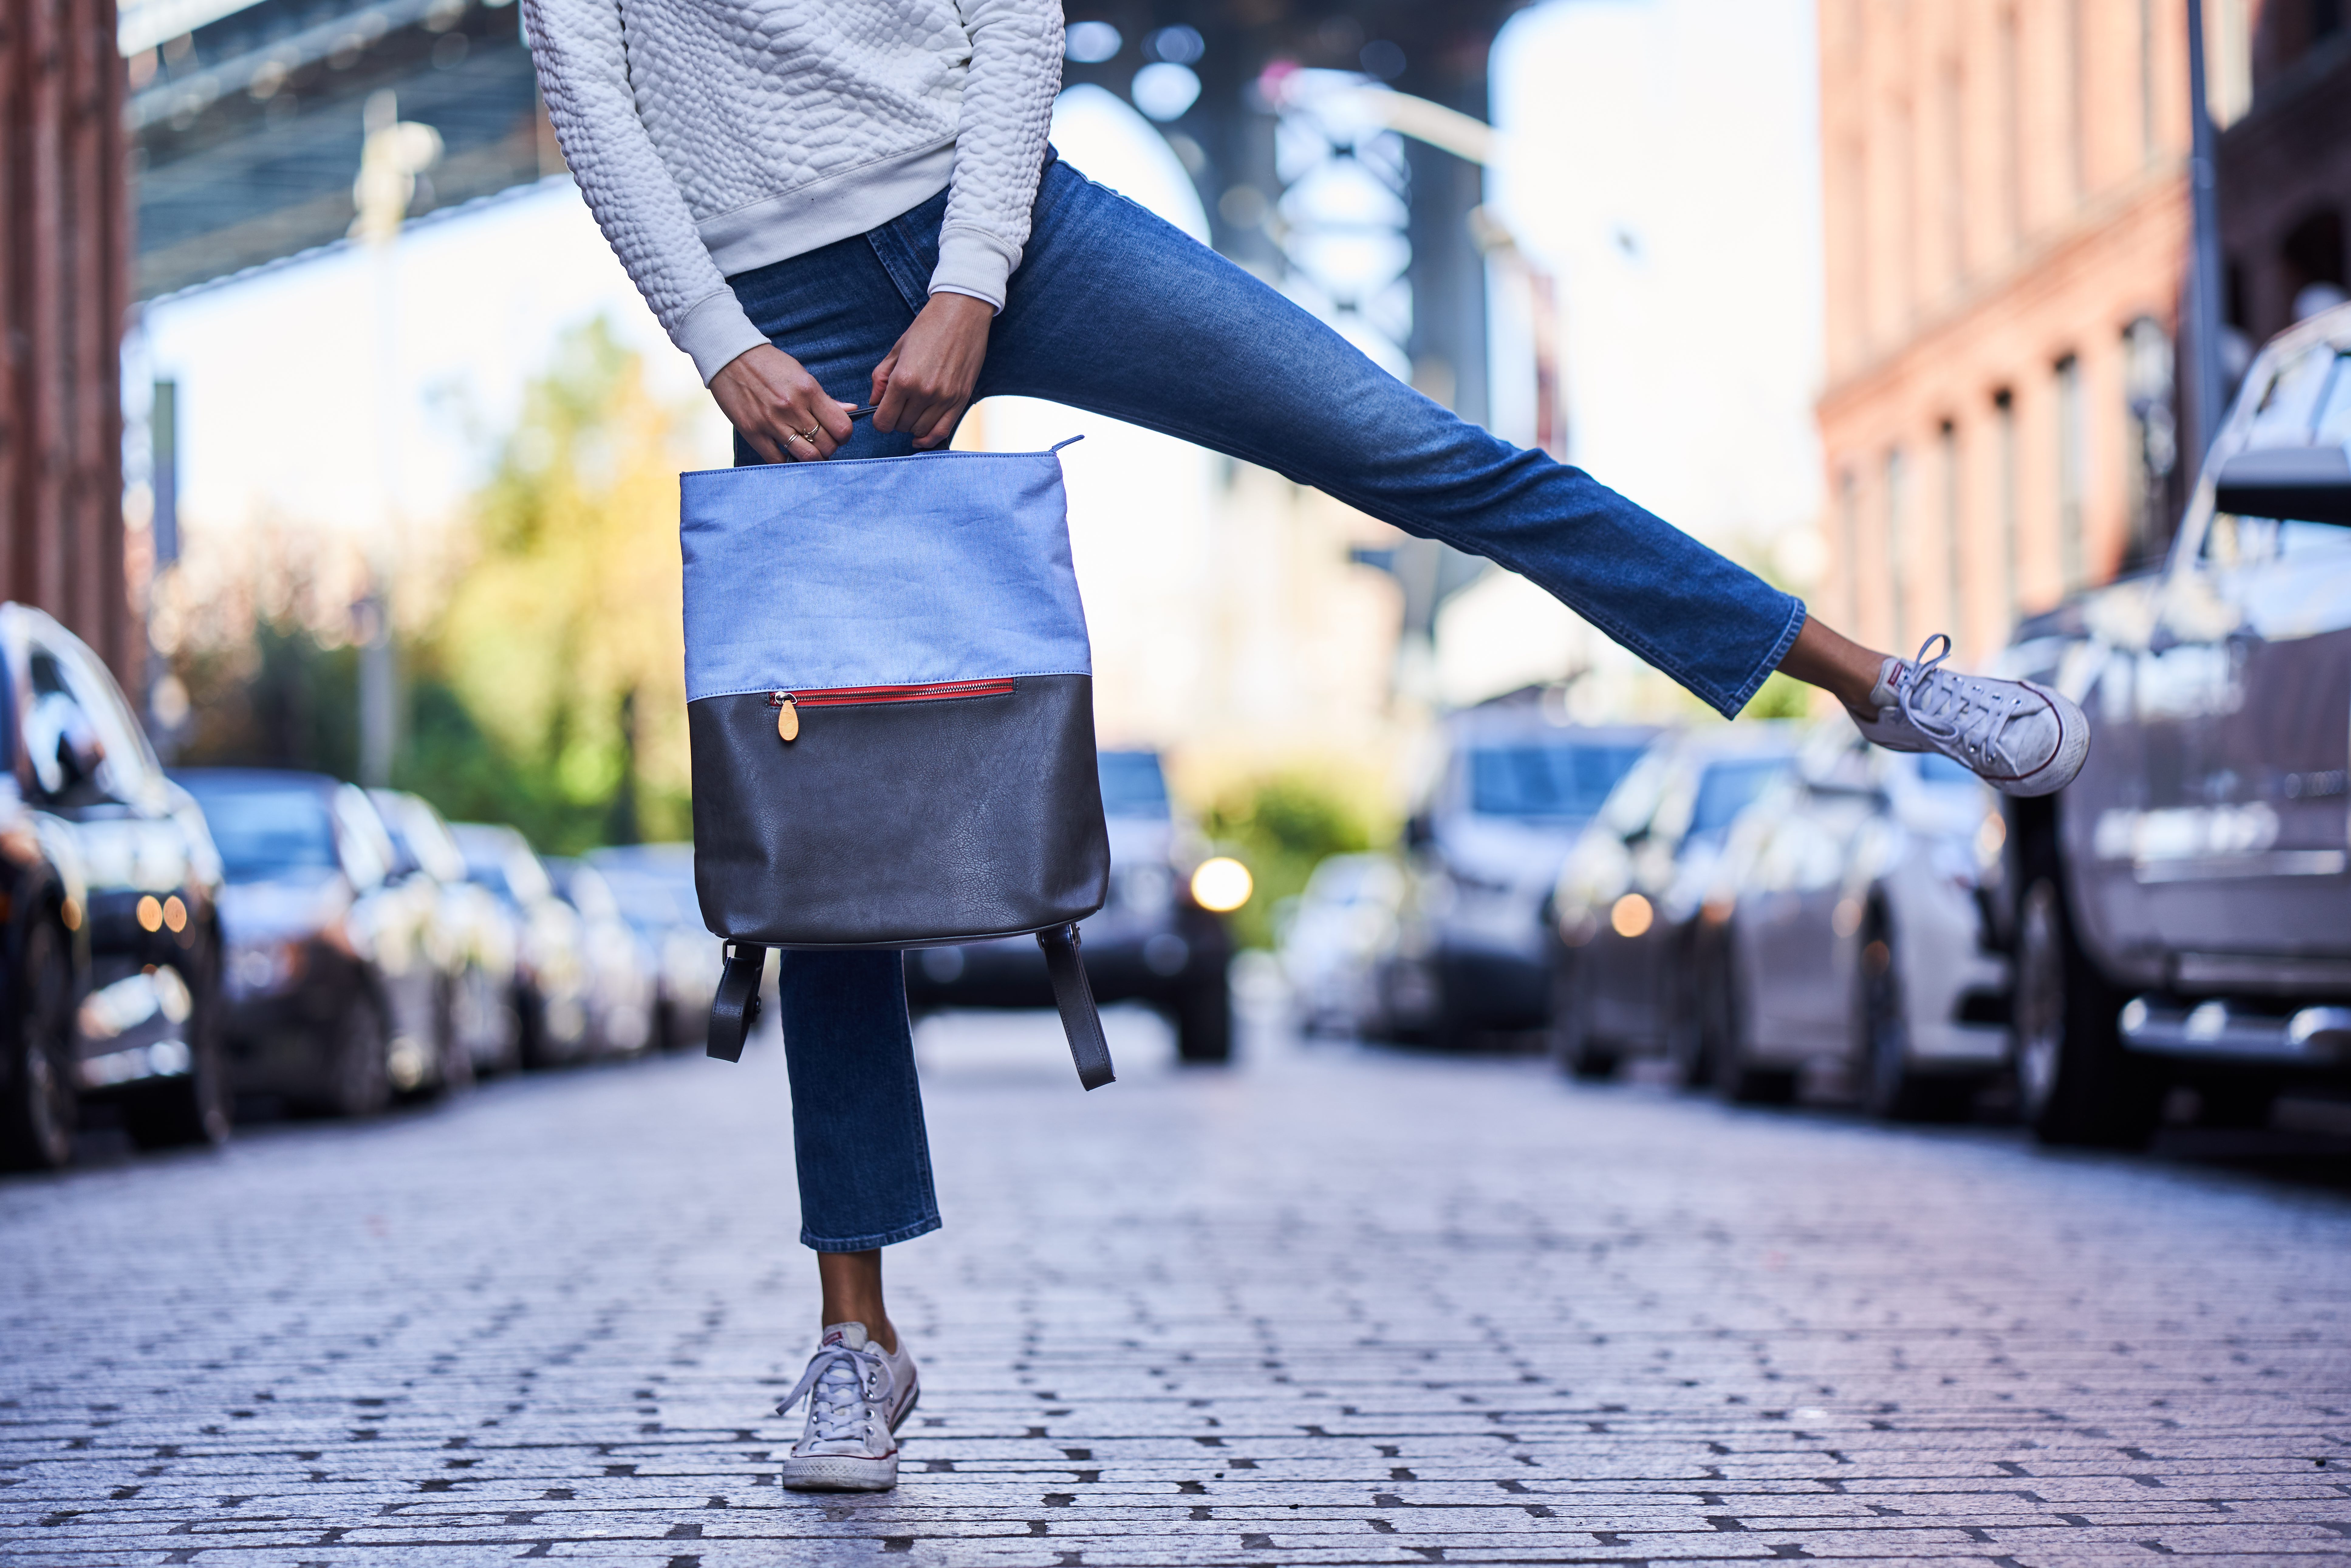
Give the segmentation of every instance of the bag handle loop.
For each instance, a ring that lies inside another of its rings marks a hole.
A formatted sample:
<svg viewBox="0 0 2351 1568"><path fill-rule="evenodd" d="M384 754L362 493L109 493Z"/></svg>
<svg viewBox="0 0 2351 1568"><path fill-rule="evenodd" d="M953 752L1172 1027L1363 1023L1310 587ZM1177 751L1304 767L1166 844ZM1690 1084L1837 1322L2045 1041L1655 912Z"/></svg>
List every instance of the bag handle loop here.
<svg viewBox="0 0 2351 1568"><path fill-rule="evenodd" d="M1114 1069L1079 950L1079 932L1074 923L1039 931L1035 936L1043 953L1056 1006L1081 1083L1088 1092L1114 1082ZM725 967L712 1004L705 1054L717 1061L739 1061L745 1045L761 1013L760 988L768 949L761 944L729 941L725 946Z"/></svg>

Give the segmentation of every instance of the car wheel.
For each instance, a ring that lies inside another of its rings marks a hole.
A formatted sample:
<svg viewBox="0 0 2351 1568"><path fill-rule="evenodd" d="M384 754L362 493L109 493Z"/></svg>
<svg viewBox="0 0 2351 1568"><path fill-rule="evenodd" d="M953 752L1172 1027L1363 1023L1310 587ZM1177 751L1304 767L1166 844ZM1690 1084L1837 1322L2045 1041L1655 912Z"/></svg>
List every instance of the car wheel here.
<svg viewBox="0 0 2351 1568"><path fill-rule="evenodd" d="M1910 1034L1892 926L1882 908L1874 907L1863 928L1856 967L1855 1039L1860 1058L1858 1073L1865 1109L1876 1118L1896 1121L1929 1120L1947 1114L1953 1099L1951 1086L1917 1071L1910 1055Z"/></svg>
<svg viewBox="0 0 2351 1568"><path fill-rule="evenodd" d="M2116 1023L2121 999L2074 940L2052 852L2039 853L2020 903L2016 943L2013 1062L2023 1118L2042 1143L2135 1148L2150 1136L2159 1113L2163 1082L2147 1064L2131 1061L2122 1047Z"/></svg>
<svg viewBox="0 0 2351 1568"><path fill-rule="evenodd" d="M1179 995L1175 1010L1178 1060L1186 1063L1223 1063L1231 1059L1233 1034L1229 982L1227 975L1220 967L1215 974L1191 981Z"/></svg>
<svg viewBox="0 0 2351 1568"><path fill-rule="evenodd" d="M1615 1051L1592 1031L1588 989L1579 982L1576 961L1562 954L1552 968L1552 995L1550 1036L1553 1061L1564 1071L1578 1079L1599 1081L1613 1077L1620 1065Z"/></svg>
<svg viewBox="0 0 2351 1568"><path fill-rule="evenodd" d="M26 1005L18 1010L6 1042L10 1055L4 1103L0 1103L0 1164L14 1169L56 1169L69 1161L79 1106L73 1051L73 978L68 940L59 926L47 917L37 919L27 929L19 960Z"/></svg>
<svg viewBox="0 0 2351 1568"><path fill-rule="evenodd" d="M125 1101L122 1111L125 1131L138 1147L152 1149L193 1145L217 1145L226 1141L232 1129L234 1092L230 1071L219 1029L217 977L199 993L186 1038L191 1058L187 1075L154 1085Z"/></svg>
<svg viewBox="0 0 2351 1568"><path fill-rule="evenodd" d="M1710 1051L1714 1087L1719 1096L1729 1103L1746 1104L1779 1104L1793 1099L1797 1078L1794 1070L1761 1064L1752 1060L1749 1026L1749 1010L1734 948L1726 944L1713 996L1717 1013L1716 1040Z"/></svg>
<svg viewBox="0 0 2351 1568"><path fill-rule="evenodd" d="M382 1013L371 998L356 999L347 1010L336 1033L330 1079L320 1107L329 1114L348 1118L362 1118L381 1113L390 1103L392 1090L389 1070L389 1033Z"/></svg>
<svg viewBox="0 0 2351 1568"><path fill-rule="evenodd" d="M435 982L434 1024L438 1057L436 1089L442 1095L460 1093L473 1087L476 1075L470 1041L459 1025L458 992L463 980L444 975Z"/></svg>

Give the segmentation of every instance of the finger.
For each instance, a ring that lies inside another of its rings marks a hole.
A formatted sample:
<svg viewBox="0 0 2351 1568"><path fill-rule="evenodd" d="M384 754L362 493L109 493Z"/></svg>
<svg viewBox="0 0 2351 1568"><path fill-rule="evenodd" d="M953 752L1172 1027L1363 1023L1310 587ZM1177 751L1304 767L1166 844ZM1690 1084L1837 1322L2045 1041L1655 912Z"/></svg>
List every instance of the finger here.
<svg viewBox="0 0 2351 1568"><path fill-rule="evenodd" d="M935 406L929 413L917 436L916 444L928 449L950 443L960 420L965 404L959 401L948 400Z"/></svg>
<svg viewBox="0 0 2351 1568"><path fill-rule="evenodd" d="M790 409L784 416L792 420L792 434L820 461L831 456L841 443L832 437L832 429L825 422L825 416L837 411L830 398L817 392L809 401L809 407ZM845 417L841 423L849 423Z"/></svg>
<svg viewBox="0 0 2351 1568"><path fill-rule="evenodd" d="M897 365L904 344L903 336L876 367L872 374L869 402L878 407L883 402Z"/></svg>
<svg viewBox="0 0 2351 1568"><path fill-rule="evenodd" d="M820 416L814 410L789 403L778 411L774 417L779 439L789 438L788 443L795 460L822 459L829 456L834 445Z"/></svg>
<svg viewBox="0 0 2351 1568"><path fill-rule="evenodd" d="M776 441L762 430L742 430L741 434L746 441L764 462L771 464L786 460Z"/></svg>

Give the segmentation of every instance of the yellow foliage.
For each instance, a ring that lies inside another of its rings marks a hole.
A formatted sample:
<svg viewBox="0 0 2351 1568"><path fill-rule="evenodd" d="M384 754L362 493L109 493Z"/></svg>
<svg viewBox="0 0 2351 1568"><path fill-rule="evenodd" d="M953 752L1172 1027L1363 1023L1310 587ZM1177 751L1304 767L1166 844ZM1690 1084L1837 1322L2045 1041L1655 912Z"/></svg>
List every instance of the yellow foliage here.
<svg viewBox="0 0 2351 1568"><path fill-rule="evenodd" d="M549 768L561 794L580 804L611 798L630 769L622 703L633 692L636 787L649 798L684 799L689 779L684 707L680 557L675 528L678 472L686 465L683 414L650 395L638 357L618 346L601 320L568 336L549 372L529 385L521 416L473 507L474 553L453 591L432 640L441 674L502 754Z"/></svg>

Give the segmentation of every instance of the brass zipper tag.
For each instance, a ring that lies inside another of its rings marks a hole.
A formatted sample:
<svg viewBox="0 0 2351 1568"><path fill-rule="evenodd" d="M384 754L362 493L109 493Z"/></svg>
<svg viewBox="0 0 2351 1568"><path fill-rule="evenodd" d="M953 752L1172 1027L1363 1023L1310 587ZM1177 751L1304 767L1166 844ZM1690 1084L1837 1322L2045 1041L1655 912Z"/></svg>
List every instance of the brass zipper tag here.
<svg viewBox="0 0 2351 1568"><path fill-rule="evenodd" d="M781 741L789 743L797 739L800 727L798 704L791 693L778 691L771 693L770 703L778 710L777 731Z"/></svg>

